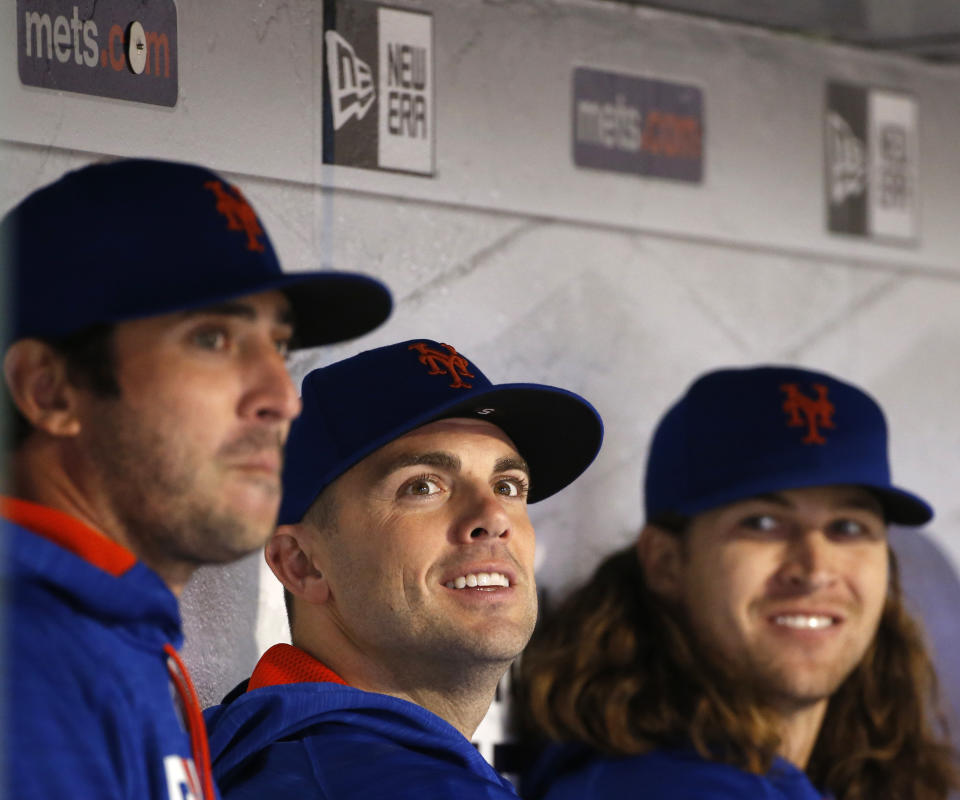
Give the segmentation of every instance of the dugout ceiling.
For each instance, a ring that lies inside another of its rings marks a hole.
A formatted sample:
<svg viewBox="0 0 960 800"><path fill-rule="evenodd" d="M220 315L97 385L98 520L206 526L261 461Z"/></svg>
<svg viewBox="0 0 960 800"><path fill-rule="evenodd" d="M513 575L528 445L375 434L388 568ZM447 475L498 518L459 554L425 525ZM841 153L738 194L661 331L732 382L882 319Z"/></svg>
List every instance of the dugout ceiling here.
<svg viewBox="0 0 960 800"><path fill-rule="evenodd" d="M817 0L658 0L651 2L621 1L628 5L641 5L747 24L774 30L786 31L817 38L887 52L904 54L939 63L960 64L960 4L954 0Z"/></svg>

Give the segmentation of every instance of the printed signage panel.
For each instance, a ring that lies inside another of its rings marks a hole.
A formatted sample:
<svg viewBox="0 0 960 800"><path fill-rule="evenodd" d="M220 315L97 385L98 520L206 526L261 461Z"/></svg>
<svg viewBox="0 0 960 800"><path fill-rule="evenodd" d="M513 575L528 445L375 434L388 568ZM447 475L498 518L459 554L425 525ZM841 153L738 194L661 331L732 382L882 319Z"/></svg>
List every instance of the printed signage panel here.
<svg viewBox="0 0 960 800"><path fill-rule="evenodd" d="M178 77L177 12L173 0L81 0L73 2L58 0L17 0L18 62L20 80L24 85L174 107L178 96Z"/></svg>
<svg viewBox="0 0 960 800"><path fill-rule="evenodd" d="M854 235L912 240L918 236L918 113L915 99L904 94L832 82L828 84L825 123L825 175L829 230Z"/></svg>
<svg viewBox="0 0 960 800"><path fill-rule="evenodd" d="M698 87L583 67L578 67L573 72L573 156L575 166L697 183L702 182L704 129L702 92Z"/></svg>
<svg viewBox="0 0 960 800"><path fill-rule="evenodd" d="M337 0L326 7L324 22L324 163L434 175L434 96L432 15L426 13L383 6L358 0Z"/></svg>

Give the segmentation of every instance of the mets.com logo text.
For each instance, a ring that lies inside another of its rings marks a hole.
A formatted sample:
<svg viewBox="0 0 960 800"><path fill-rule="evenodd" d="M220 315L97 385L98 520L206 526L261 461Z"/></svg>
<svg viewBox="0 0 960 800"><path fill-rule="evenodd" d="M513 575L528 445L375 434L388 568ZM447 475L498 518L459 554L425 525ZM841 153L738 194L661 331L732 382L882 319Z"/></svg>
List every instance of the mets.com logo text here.
<svg viewBox="0 0 960 800"><path fill-rule="evenodd" d="M682 114L654 108L645 111L629 102L622 93L618 93L613 102L603 102L593 99L578 99L576 106L575 132L576 142L629 153L643 152L674 158L702 158L702 132L699 119L690 114Z"/></svg>
<svg viewBox="0 0 960 800"><path fill-rule="evenodd" d="M30 58L53 60L66 64L71 61L79 66L108 68L118 72L127 68L126 44L125 30L115 23L105 32L100 31L93 19L80 20L78 7L74 5L71 17L31 11L24 11L25 55ZM145 31L147 53L144 73L166 78L170 78L170 43L167 34ZM105 46L101 46L101 41L105 41Z"/></svg>

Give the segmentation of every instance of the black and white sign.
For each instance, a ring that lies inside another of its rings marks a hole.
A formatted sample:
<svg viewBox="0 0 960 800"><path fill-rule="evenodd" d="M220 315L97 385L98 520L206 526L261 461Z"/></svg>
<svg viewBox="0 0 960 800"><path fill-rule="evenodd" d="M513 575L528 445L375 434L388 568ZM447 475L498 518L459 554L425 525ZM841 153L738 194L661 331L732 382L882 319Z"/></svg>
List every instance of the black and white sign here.
<svg viewBox="0 0 960 800"><path fill-rule="evenodd" d="M702 92L698 87L581 67L573 71L573 159L576 166L695 182L702 182L704 129Z"/></svg>
<svg viewBox="0 0 960 800"><path fill-rule="evenodd" d="M324 163L383 169L430 175L434 173L434 99L432 15L353 0L338 0L329 6L324 23Z"/></svg>
<svg viewBox="0 0 960 800"><path fill-rule="evenodd" d="M106 0L70 2L59 0L17 0L18 69L21 82L25 85L174 107L178 96L177 12L173 0Z"/></svg>
<svg viewBox="0 0 960 800"><path fill-rule="evenodd" d="M833 82L828 84L825 120L825 177L829 230L849 234L910 240L917 238L918 218L917 187L918 163L917 134L917 105L914 98L905 94Z"/></svg>

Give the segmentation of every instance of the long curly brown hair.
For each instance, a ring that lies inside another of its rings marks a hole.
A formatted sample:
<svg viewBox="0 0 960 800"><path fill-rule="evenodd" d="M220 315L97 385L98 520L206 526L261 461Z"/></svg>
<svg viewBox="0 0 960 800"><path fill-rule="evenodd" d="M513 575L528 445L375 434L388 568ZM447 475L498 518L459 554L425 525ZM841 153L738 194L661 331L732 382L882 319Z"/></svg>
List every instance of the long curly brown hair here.
<svg viewBox="0 0 960 800"><path fill-rule="evenodd" d="M589 581L544 618L522 658L514 691L519 729L524 735L553 741L582 743L608 755L634 755L654 749L694 746L702 756L760 774L768 772L780 742L775 716L754 691L695 646L679 610L648 589L634 547L608 556ZM895 558L891 551L890 587L877 634L860 664L832 696L806 772L814 784L840 800L943 800L958 783L954 750L948 742L945 718L937 712L937 680L918 625L904 609Z"/></svg>

